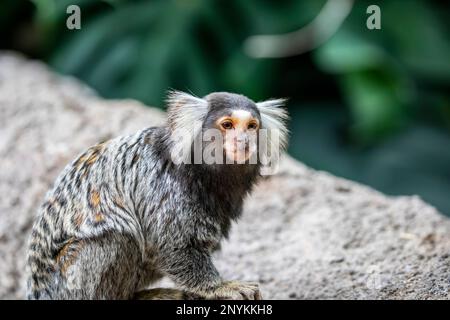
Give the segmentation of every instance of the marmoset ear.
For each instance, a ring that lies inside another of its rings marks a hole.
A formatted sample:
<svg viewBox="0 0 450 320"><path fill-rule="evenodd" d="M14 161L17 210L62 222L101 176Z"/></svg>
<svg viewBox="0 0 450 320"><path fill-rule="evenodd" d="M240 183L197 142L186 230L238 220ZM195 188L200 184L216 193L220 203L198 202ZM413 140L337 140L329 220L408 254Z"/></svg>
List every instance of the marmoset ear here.
<svg viewBox="0 0 450 320"><path fill-rule="evenodd" d="M261 116L261 129L268 129L268 148L272 150L272 143L277 143L271 139L271 135L272 130L277 130L279 139L279 145L280 151L286 150L287 145L289 132L287 128L287 122L289 118L288 112L284 107L286 103L287 99L273 99L260 102L256 103L256 104Z"/></svg>
<svg viewBox="0 0 450 320"><path fill-rule="evenodd" d="M186 161L186 158L190 156L192 145L195 139L201 131L203 122L208 112L208 102L201 98L196 97L187 93L179 91L169 91L166 102L168 109L168 124L171 131L172 145L171 151L173 160L176 162Z"/></svg>
<svg viewBox="0 0 450 320"><path fill-rule="evenodd" d="M168 123L172 131L179 130L185 130L190 131L192 128L194 123L200 121L202 123L208 111L208 105L207 101L184 92L172 90L168 92L166 103L168 107Z"/></svg>

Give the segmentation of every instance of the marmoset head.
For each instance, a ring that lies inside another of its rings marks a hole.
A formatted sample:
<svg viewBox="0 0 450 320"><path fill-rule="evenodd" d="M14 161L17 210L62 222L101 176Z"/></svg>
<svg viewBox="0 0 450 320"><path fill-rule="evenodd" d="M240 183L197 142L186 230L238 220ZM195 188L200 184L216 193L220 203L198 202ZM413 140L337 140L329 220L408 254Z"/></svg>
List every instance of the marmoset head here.
<svg viewBox="0 0 450 320"><path fill-rule="evenodd" d="M168 97L168 116L169 126L173 135L178 137L174 145L179 149L183 149L189 155L196 137L203 133L203 147L205 140L213 142L220 147L226 160L221 163L246 163L252 156L255 160L259 150L259 158L264 157L261 153L263 149L267 157L275 152L279 153L286 148L288 131L286 125L288 115L284 107L285 99L274 99L256 103L243 95L225 92L216 92L200 98L178 91L171 91Z"/></svg>

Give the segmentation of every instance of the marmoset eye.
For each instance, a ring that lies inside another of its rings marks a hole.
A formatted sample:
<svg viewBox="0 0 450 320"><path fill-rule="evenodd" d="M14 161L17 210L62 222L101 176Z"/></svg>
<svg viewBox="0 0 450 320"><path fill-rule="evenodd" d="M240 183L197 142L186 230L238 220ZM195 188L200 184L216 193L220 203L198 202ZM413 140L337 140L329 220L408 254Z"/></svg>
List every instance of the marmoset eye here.
<svg viewBox="0 0 450 320"><path fill-rule="evenodd" d="M233 125L231 121L224 121L226 122L222 122L222 124L221 124L224 129L229 130L227 129L232 129L233 127Z"/></svg>
<svg viewBox="0 0 450 320"><path fill-rule="evenodd" d="M255 122L251 123L248 125L248 129L251 130L256 130L258 127L257 123L253 123Z"/></svg>

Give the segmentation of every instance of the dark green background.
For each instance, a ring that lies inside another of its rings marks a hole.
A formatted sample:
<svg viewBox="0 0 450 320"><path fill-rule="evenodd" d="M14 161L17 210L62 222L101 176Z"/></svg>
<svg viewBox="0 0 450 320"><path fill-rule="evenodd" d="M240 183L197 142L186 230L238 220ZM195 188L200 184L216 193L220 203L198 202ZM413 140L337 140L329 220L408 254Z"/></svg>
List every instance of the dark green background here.
<svg viewBox="0 0 450 320"><path fill-rule="evenodd" d="M446 214L450 214L450 56L449 29L450 7L443 2L405 0L371 1L358 0L344 24L333 37L322 46L308 53L280 59L255 59L244 54L243 43L248 36L259 34L278 34L297 30L312 20L318 13L326 1L312 0L241 0L237 1L189 0L132 1L42 0L29 1L1 0L0 5L0 48L18 50L31 57L44 60L59 72L74 75L93 87L102 95L109 98L136 98L147 104L162 107L165 92L169 88L191 91L200 96L216 90L236 91L257 100L273 97L290 97L289 110L292 116L290 154L315 168L368 184L388 194L418 194ZM82 29L72 31L65 28L68 4L79 4L82 12ZM367 30L366 25L366 8L371 4L380 5L382 15L382 30Z"/></svg>

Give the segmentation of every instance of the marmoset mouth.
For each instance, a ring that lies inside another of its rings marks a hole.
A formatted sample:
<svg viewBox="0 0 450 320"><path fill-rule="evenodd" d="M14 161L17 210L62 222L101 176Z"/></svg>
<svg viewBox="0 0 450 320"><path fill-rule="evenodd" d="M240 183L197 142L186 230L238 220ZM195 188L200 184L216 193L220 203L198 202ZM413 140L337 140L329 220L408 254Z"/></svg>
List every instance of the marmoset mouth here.
<svg viewBox="0 0 450 320"><path fill-rule="evenodd" d="M247 161L250 157L252 153L250 150L249 146L246 146L244 150L239 150L236 148L228 152L227 151L227 155L231 160L236 161Z"/></svg>
<svg viewBox="0 0 450 320"><path fill-rule="evenodd" d="M242 152L249 152L250 148L251 147L247 144L244 145L240 144L236 143L238 144L234 144L232 149L231 151L235 153Z"/></svg>

